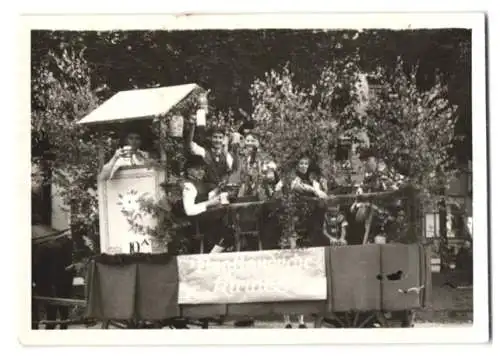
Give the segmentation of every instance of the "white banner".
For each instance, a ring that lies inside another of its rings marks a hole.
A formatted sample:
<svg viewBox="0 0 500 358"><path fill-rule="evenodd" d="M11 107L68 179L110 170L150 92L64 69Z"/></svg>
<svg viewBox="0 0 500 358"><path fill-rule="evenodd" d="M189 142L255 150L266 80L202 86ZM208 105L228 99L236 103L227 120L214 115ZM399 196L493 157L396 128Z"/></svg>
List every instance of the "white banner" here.
<svg viewBox="0 0 500 358"><path fill-rule="evenodd" d="M215 304L284 301L317 300L325 300L327 296L327 290L324 248L318 248L287 250L276 250L245 252L221 253L178 256L179 282L179 304Z"/></svg>

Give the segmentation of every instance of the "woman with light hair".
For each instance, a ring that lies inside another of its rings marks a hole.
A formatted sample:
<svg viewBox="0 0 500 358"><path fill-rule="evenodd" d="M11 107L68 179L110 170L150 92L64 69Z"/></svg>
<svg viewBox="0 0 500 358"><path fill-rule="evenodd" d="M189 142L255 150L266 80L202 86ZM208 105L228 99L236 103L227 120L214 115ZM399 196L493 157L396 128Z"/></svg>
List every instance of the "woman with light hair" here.
<svg viewBox="0 0 500 358"><path fill-rule="evenodd" d="M261 168L262 172L261 173L262 179L258 188L258 194L259 200L263 201L270 200L277 197L281 192L283 188L283 182L280 178L277 166L275 162L270 159L264 159Z"/></svg>

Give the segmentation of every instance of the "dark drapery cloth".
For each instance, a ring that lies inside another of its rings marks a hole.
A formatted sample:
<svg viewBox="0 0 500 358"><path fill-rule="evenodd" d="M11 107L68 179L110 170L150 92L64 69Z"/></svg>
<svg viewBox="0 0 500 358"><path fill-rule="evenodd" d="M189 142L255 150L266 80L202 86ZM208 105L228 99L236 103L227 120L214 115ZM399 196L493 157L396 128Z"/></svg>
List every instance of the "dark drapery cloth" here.
<svg viewBox="0 0 500 358"><path fill-rule="evenodd" d="M202 318L229 313L236 314L240 316L267 315L274 313L314 313L382 310L387 311L397 311L421 308L430 303L431 283L429 253L420 245L389 244L387 245L362 245L324 248L327 297L323 300L233 304L188 305L180 307L178 303L179 274L175 257L165 257L165 261L149 259L155 255L144 255L142 259L130 260L124 263L102 260L92 261L88 272L87 309L87 317L105 320L126 320L130 319L159 320L185 315L191 318ZM419 292L403 292L413 287L422 287ZM294 308L286 308L290 304Z"/></svg>
<svg viewBox="0 0 500 358"><path fill-rule="evenodd" d="M176 257L167 255L158 256L150 255L144 255L140 257L128 258L123 262L115 262L113 258L107 260L107 258L93 260L90 265L87 278L88 285L87 294L87 317L104 320L114 319L119 320L126 320L135 319L142 320L165 319L180 316L180 309L178 302L178 291L179 281Z"/></svg>

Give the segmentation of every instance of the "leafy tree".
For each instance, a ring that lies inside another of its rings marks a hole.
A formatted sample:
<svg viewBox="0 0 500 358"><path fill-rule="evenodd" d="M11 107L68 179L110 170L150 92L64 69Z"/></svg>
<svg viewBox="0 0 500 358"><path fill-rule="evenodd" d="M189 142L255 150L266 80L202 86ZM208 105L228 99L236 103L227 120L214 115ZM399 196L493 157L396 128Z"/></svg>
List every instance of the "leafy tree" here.
<svg viewBox="0 0 500 358"><path fill-rule="evenodd" d="M195 82L212 91L210 102L221 113L244 109L260 122L265 149L272 154L283 168L292 168L294 160L304 149L319 154L317 158L327 178L334 176L335 167L329 165L334 157L335 140L342 134L356 135L364 129L372 133L371 143L383 152L389 144L383 144L380 138L394 140L406 150L418 144L433 149L448 148L449 126L443 127L445 135L439 138L438 143L417 142L418 136L410 136L406 144L395 134L404 122L409 125L409 133L433 132L429 120L413 129L419 106L414 104L412 94L423 100L435 95L436 99L423 106L426 116L443 124L445 115L432 112L430 108L437 104L451 110L450 102L459 105L459 120L455 122L454 152L460 152L463 157L470 156L470 31L452 29L421 31L297 31L293 30L231 31L107 31L103 32L37 31L32 32L32 121L33 145L50 143L43 150L43 155L54 167L61 168L54 177L64 189L66 201L78 209L73 211L78 226L93 228L88 232L96 232L95 224L89 225L89 218L96 222L95 211L95 196L88 196L88 190L95 190L96 159L98 136L74 125L73 121L84 116L102 100L121 90ZM381 98L373 101L364 118L360 113L356 88L362 72L373 72L385 88L408 94L386 103ZM426 150L419 154L420 162L412 163L414 171L426 164L424 173L431 173L431 167L440 164L446 172L450 159L440 149L429 154ZM409 156L403 152L399 156L391 154L386 160L403 171ZM389 125L387 119L400 111L405 119L398 125ZM436 87L434 77L437 66L442 74ZM425 186L433 184L422 178L414 179ZM173 150L180 144L172 142L165 145ZM114 146L110 137L105 147L111 150ZM467 141L459 143L457 135L463 135ZM405 63L398 63L397 56L405 57ZM107 87L95 88L99 83L107 83ZM385 133L386 127L390 127L390 134Z"/></svg>
<svg viewBox="0 0 500 358"><path fill-rule="evenodd" d="M48 143L41 153L35 153L51 168L51 179L57 187L65 205L70 208L71 222L74 233L84 233L95 240L98 236L98 216L96 192L96 175L99 168L98 149L101 138L76 124L76 120L82 117L99 104L97 93L106 87L94 88L90 80L90 69L84 57L84 48L79 51L63 48L58 55L53 51L49 50L33 73L32 82L32 115L31 122L32 140L35 144L42 142ZM112 138L107 136L105 148L113 149Z"/></svg>
<svg viewBox="0 0 500 358"><path fill-rule="evenodd" d="M393 72L389 74L382 67L372 74L371 78L377 85L378 91L371 99L362 120L362 126L370 138L370 145L375 151L388 165L409 178L413 185L430 193L436 193L442 185L442 178L453 179L455 165L454 158L449 154L454 140L454 130L457 119L457 108L450 103L446 86L438 74L433 86L426 90L420 90L417 81L418 67L414 66L409 76L404 70L404 63L400 57Z"/></svg>
<svg viewBox="0 0 500 358"><path fill-rule="evenodd" d="M368 98L362 98L363 92L359 91L362 77L358 56L346 56L340 59L335 59L323 69L318 82L309 88L301 88L294 83L294 77L286 65L280 72L270 71L263 80L255 80L250 91L254 108L252 116L258 123L264 149L271 155L285 173L289 173L296 161L305 153L319 163L325 177L330 181L336 177L335 153L336 143L340 135L348 135L354 138L361 133L366 133L369 138L370 146L389 167L407 176L412 184L430 194L442 185L442 177L451 178L453 174L453 159L448 152L453 143L457 108L448 102L446 87L438 77L435 84L428 90L420 90L416 81L417 67L413 68L409 77L404 70L404 63L400 59L394 71L388 72L381 68L370 74L371 80L378 83L381 92ZM288 210L288 221L293 215L293 203Z"/></svg>
<svg viewBox="0 0 500 358"><path fill-rule="evenodd" d="M248 30L226 31L221 30L197 31L34 31L32 37L34 66L49 48L60 52L60 47L71 48L87 47L85 54L91 70L91 80L95 83L107 83L110 91L102 91L99 95L101 99L121 90L195 82L208 89L212 89L210 101L216 108L223 110L243 108L247 112L252 111L251 99L248 95L248 88L256 78L263 78L265 72L279 68L288 62L290 71L294 74L294 83L306 89L318 81L322 69L329 58L341 58L354 55L359 52L361 68L366 72L375 71L379 66L390 72L396 67L398 55L405 59L405 72L409 75L412 67L418 64L417 83L420 90L426 90L433 86L436 68L442 75L442 82L448 85L448 96L451 103L459 106L459 119L456 123L456 136L453 150L462 163L471 158L470 48L471 44L471 31L464 29L443 29L392 31L376 29L359 31L347 30L324 31L318 30Z"/></svg>
<svg viewBox="0 0 500 358"><path fill-rule="evenodd" d="M295 76L286 64L280 72L273 70L265 74L264 80L255 80L250 90L253 106L252 118L257 122L264 149L277 163L285 171L289 171L301 155L307 154L318 163L326 176L331 179L335 168L331 165L334 161L337 138L342 134L353 132L360 122L358 109L360 102L357 87L361 80L361 73L356 56L348 56L331 61L330 66L325 66L317 82L309 87L304 88L295 84Z"/></svg>
<svg viewBox="0 0 500 358"><path fill-rule="evenodd" d="M333 59L322 71L317 82L308 88L299 87L294 81L294 75L286 64L281 71L270 70L262 80L256 79L249 90L253 105L252 117L258 124L257 130L262 138L262 148L278 165L286 184L291 180L294 167L299 159L305 155L311 158L320 168L323 176L330 181L334 180L336 173L335 159L337 139L343 134L354 135L359 128L361 97L358 89L361 81L361 72L359 66L359 57L355 55ZM292 222L297 215L296 203L292 194L285 191L283 212L281 214L285 228L293 228ZM284 230L282 244L286 246L288 238L294 233L290 230Z"/></svg>

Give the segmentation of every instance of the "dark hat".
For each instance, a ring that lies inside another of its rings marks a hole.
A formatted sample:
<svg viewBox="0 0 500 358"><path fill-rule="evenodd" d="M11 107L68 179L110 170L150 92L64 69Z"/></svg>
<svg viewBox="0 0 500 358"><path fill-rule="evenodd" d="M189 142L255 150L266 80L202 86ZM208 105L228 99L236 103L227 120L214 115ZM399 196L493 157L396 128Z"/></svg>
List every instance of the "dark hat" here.
<svg viewBox="0 0 500 358"><path fill-rule="evenodd" d="M251 132L253 132L256 126L255 121L251 120L245 120L239 128L238 131L243 137Z"/></svg>
<svg viewBox="0 0 500 358"><path fill-rule="evenodd" d="M184 169L186 170L192 168L204 168L206 164L202 157L194 155L188 155L184 164Z"/></svg>

